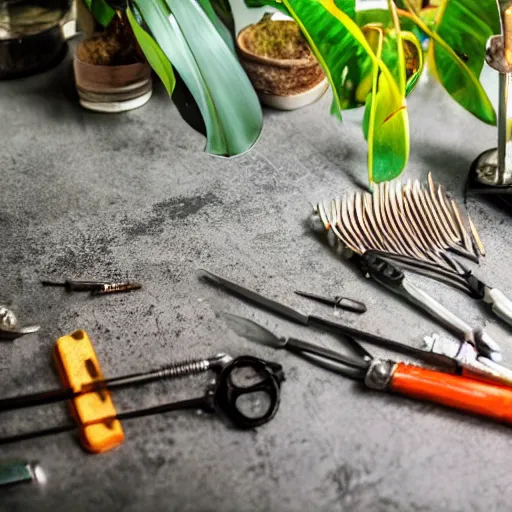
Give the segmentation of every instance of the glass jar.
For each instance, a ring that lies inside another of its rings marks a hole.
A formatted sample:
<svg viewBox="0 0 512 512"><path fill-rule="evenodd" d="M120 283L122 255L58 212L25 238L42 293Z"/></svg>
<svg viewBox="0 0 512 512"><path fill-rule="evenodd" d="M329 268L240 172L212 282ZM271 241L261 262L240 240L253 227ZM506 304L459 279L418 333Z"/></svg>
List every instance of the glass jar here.
<svg viewBox="0 0 512 512"><path fill-rule="evenodd" d="M0 0L0 79L36 73L48 68L62 57L66 49L66 43L62 28L63 24L71 9L72 0Z"/></svg>

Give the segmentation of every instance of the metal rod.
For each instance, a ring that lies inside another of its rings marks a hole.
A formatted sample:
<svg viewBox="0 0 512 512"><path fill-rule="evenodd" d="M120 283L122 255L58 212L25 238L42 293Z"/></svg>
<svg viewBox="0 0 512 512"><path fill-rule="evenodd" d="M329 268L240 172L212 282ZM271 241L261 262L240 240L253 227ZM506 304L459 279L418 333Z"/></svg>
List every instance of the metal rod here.
<svg viewBox="0 0 512 512"><path fill-rule="evenodd" d="M80 428L98 424L105 423L116 420L124 420L179 410L200 408L208 412L212 412L205 398L205 397L190 399L177 402L172 402L160 405L142 409L137 409L120 413L116 415L103 418L81 425ZM6 437L0 438L0 445L10 444L16 442L77 430L78 426L70 423L70 424L15 435Z"/></svg>
<svg viewBox="0 0 512 512"><path fill-rule="evenodd" d="M75 392L71 389L57 389L31 394L6 398L0 400L0 412L34 406L44 405L61 401L73 399L85 393L100 391L106 389L119 389L135 385L140 385L158 380L171 379L201 373L210 369L216 369L216 365L222 365L231 360L231 357L224 354L218 354L212 358L200 360L189 360L174 364L160 369L142 373L138 373L127 375L96 381Z"/></svg>

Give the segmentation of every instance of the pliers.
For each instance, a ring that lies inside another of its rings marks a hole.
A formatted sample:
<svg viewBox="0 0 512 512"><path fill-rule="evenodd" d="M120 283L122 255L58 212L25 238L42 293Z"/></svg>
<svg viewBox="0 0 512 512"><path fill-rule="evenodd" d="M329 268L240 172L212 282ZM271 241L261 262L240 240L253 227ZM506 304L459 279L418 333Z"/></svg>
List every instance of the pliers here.
<svg viewBox="0 0 512 512"><path fill-rule="evenodd" d="M248 319L229 314L225 314L228 325L240 335L250 340L267 344L277 349L284 348L312 360L316 364L347 377L363 382L367 387L375 390L392 392L416 399L435 403L502 422L512 424L512 388L496 385L462 376L445 373L387 359L352 357L337 353L314 344L293 338L279 337L262 326Z"/></svg>

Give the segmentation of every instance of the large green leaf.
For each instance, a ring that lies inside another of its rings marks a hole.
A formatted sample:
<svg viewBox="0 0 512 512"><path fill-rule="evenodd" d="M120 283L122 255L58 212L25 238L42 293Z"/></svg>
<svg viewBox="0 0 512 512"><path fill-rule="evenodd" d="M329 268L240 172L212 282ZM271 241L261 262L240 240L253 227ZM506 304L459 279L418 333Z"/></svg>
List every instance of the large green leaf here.
<svg viewBox="0 0 512 512"><path fill-rule="evenodd" d="M324 0L282 0L283 4L300 27L312 50L322 67L333 91L333 103L331 112L341 119L341 111L344 107L344 99L347 94L345 81L349 64L368 57L374 61L375 57L361 30L352 18L355 14L355 0ZM339 9L338 5L342 5L349 14Z"/></svg>
<svg viewBox="0 0 512 512"><path fill-rule="evenodd" d="M235 49L234 42L230 32L227 28L222 22L215 11L210 0L197 0L201 6L203 10L210 20L213 25L221 36L226 44L234 53Z"/></svg>
<svg viewBox="0 0 512 512"><path fill-rule="evenodd" d="M443 0L437 11L433 31L428 25L421 13L411 5L410 0L403 0L414 20L424 33L431 38L428 51L429 68L454 100L482 121L491 124L496 124L496 115L492 105L479 80L485 57L486 42L490 36L500 32L496 0Z"/></svg>
<svg viewBox="0 0 512 512"><path fill-rule="evenodd" d="M138 23L130 7L128 7L126 12L130 24L136 38L145 56L153 70L157 73L169 94L172 95L176 82L171 63L155 41Z"/></svg>
<svg viewBox="0 0 512 512"><path fill-rule="evenodd" d="M409 155L409 134L408 115L404 98L406 87L406 79L405 58L401 32L397 17L393 19L395 27L393 37L387 37L383 27L368 25L365 30L369 42L374 50L376 57L373 69L372 89L367 98L363 126L363 130L368 143L368 170L370 183L377 183L390 180L400 175L407 163ZM394 45L394 50L384 54L384 45L386 41L387 46ZM384 73L382 69L389 69L389 74ZM385 68L379 62L385 62Z"/></svg>
<svg viewBox="0 0 512 512"><path fill-rule="evenodd" d="M194 0L154 0L150 2L146 0L135 0L145 22L162 50L178 72L196 101L204 120L207 134L207 152L219 155L230 156L242 153L251 148L258 138L261 131L263 121L261 107L256 94L248 78L240 64L201 8Z"/></svg>
<svg viewBox="0 0 512 512"><path fill-rule="evenodd" d="M94 17L99 23L105 27L109 25L113 18L115 14L115 12L105 0L84 0L86 5L91 12Z"/></svg>
<svg viewBox="0 0 512 512"><path fill-rule="evenodd" d="M384 29L384 39L382 43L382 60L394 75L397 82L399 78L397 60L399 59L395 25L391 12L387 9L373 9L356 12L356 19L358 23L365 23L362 26L363 32L369 41L370 45L374 51L377 47L378 32L371 30L367 30L370 26ZM374 68L371 58L367 57L352 60L349 64L347 72L344 78L342 96L342 104L344 109L358 107L365 104L368 96L372 89ZM400 35L404 51L406 76L406 96L412 92L424 67L423 49L420 42L414 33L400 30ZM414 28L415 24L409 18L400 18L400 25Z"/></svg>
<svg viewBox="0 0 512 512"><path fill-rule="evenodd" d="M271 7L283 13L288 15L289 13L287 9L280 0L245 0L246 6L252 8ZM240 0L231 0L234 1L242 1Z"/></svg>
<svg viewBox="0 0 512 512"><path fill-rule="evenodd" d="M367 40L364 33L353 19L355 13L353 0L281 0L289 13L296 21L325 72L333 91L333 112L341 118L341 109L347 105L350 94L354 95L353 87L361 85L363 79L369 80L365 121L365 132L369 143L368 154L368 168L370 181L378 182L395 177L403 170L407 162L409 152L408 119L405 104L405 64L402 52L397 50L397 43L400 39L399 30L393 25L395 32L394 50L386 52L393 66L392 73L383 60L383 30L375 28L380 34L375 45ZM348 92L347 77L352 81L352 91ZM351 69L356 70L358 76L349 73ZM339 9L342 4L349 14ZM379 51L379 58L374 52Z"/></svg>

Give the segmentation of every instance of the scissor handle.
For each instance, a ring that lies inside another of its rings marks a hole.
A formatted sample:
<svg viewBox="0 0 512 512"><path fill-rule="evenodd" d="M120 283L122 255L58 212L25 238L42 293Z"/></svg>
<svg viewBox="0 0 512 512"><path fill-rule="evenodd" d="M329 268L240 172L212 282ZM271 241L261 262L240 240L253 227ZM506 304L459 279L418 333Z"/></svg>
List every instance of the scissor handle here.
<svg viewBox="0 0 512 512"><path fill-rule="evenodd" d="M281 365L250 356L241 356L236 358L225 367L219 375L214 394L215 405L237 428L248 429L257 427L269 422L275 415L280 405L280 386L284 379L284 375Z"/></svg>
<svg viewBox="0 0 512 512"><path fill-rule="evenodd" d="M493 384L464 377L401 363L396 363L387 389L412 398L433 402L478 415L487 417L505 423L512 423L512 388Z"/></svg>

